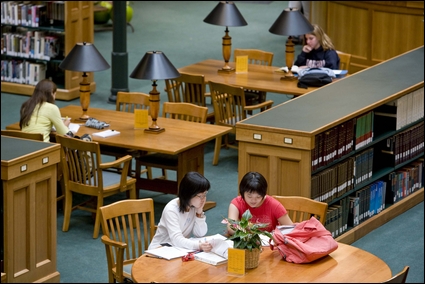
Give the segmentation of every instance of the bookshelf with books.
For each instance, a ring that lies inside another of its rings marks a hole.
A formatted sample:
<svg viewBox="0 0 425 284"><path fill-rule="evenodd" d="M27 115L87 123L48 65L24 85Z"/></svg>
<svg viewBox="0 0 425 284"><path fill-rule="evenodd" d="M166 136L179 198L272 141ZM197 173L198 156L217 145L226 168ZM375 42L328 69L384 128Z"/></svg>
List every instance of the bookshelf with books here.
<svg viewBox="0 0 425 284"><path fill-rule="evenodd" d="M25 2L3 1L1 5L1 25L2 29L1 46L2 69L1 78L1 84L2 92L26 95L32 95L34 88L38 81L44 78L49 78L55 82L58 87L56 99L68 101L80 97L80 90L81 72L65 71L59 68L59 64L78 42L93 42L94 38L93 21L93 1L31 1ZM90 84L91 92L95 92L96 86L92 73L87 73Z"/></svg>
<svg viewBox="0 0 425 284"><path fill-rule="evenodd" d="M303 196L329 203L329 213L327 222L339 242L351 243L415 205L423 201L424 117L424 67L414 63L424 59L423 46L339 80L238 123L236 127L236 138L239 143L239 181L247 171L258 171L268 179L268 195L294 195ZM400 67L407 71L399 73Z"/></svg>

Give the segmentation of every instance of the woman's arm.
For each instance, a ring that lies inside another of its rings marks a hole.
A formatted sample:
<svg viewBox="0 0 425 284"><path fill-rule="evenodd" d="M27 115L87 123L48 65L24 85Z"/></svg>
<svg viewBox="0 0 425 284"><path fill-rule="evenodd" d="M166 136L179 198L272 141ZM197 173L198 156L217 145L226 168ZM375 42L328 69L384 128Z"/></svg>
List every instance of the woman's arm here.
<svg viewBox="0 0 425 284"><path fill-rule="evenodd" d="M235 220L239 220L239 211L235 205L234 204L230 204L229 206L228 213L228 218L231 219ZM227 231L229 235L233 235L234 233L235 232L231 229L229 223L227 226Z"/></svg>
<svg viewBox="0 0 425 284"><path fill-rule="evenodd" d="M337 52L334 50L327 50L325 53L325 65L324 67L335 70L338 70L339 68L339 60L340 62Z"/></svg>

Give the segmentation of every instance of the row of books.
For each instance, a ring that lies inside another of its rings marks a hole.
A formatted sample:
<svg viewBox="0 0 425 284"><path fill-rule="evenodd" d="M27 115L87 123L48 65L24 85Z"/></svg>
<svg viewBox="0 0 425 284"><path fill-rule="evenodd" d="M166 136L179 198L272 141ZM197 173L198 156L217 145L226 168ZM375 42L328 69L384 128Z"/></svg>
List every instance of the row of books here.
<svg viewBox="0 0 425 284"><path fill-rule="evenodd" d="M331 232L332 236L335 238L341 235L348 230L348 225L349 203L349 198L347 197L340 200L338 204L332 205L328 207L328 210L326 215L325 226L326 229Z"/></svg>
<svg viewBox="0 0 425 284"><path fill-rule="evenodd" d="M30 62L25 60L21 61L13 60L1 60L1 81L11 82L16 83L24 84L35 85L41 80L46 78L46 72L47 68L45 63L40 63Z"/></svg>
<svg viewBox="0 0 425 284"><path fill-rule="evenodd" d="M63 57L63 34L56 32L35 31L24 28L19 28L16 33L10 33L8 32L2 33L1 44L1 53L6 55L18 57L40 59L49 61L50 59Z"/></svg>
<svg viewBox="0 0 425 284"><path fill-rule="evenodd" d="M371 111L360 116L355 119L355 123L356 127L355 132L355 149L359 149L366 146L366 145L371 143L373 140L374 133L373 129L374 123L374 113L375 112Z"/></svg>
<svg viewBox="0 0 425 284"><path fill-rule="evenodd" d="M407 196L419 189L423 187L424 169L423 170L424 160L422 159L414 162L409 165L389 174L390 194L389 202L393 203L397 202Z"/></svg>
<svg viewBox="0 0 425 284"><path fill-rule="evenodd" d="M312 151L312 172L322 167L327 165L335 160L340 158L354 150L353 138L354 136L354 120L349 120L329 130L319 134L315 138L315 147Z"/></svg>
<svg viewBox="0 0 425 284"><path fill-rule="evenodd" d="M397 120L396 129L398 130L407 125L420 119L424 118L424 87L416 90L396 100L397 111L396 116Z"/></svg>
<svg viewBox="0 0 425 284"><path fill-rule="evenodd" d="M37 27L55 25L63 25L64 21L64 1L47 1L42 4L26 2L9 1L1 2L1 24L21 25L24 26Z"/></svg>
<svg viewBox="0 0 425 284"><path fill-rule="evenodd" d="M365 147L372 142L376 134L385 134L385 132L394 131L421 119L424 117L424 110L423 106L424 100L424 87L410 93L392 102L377 108L376 110L370 111L358 117L349 120L338 125L315 136L315 146L311 153L312 158L311 162L313 172L325 167L334 161L343 157L351 152ZM388 120L388 116L394 118Z"/></svg>
<svg viewBox="0 0 425 284"><path fill-rule="evenodd" d="M420 153L423 153L424 147L424 122L422 122L417 125L395 135L390 142L394 152L395 160L396 165L400 164L415 157Z"/></svg>
<svg viewBox="0 0 425 284"><path fill-rule="evenodd" d="M422 158L407 166L393 172L388 175L388 181L380 180L364 187L346 198L341 199L339 205L342 205L343 209L341 210L347 209L347 199L348 197L348 217L346 224L350 227L355 227L373 216L383 211L387 206L399 201L424 186L424 159ZM345 217L344 212L341 218ZM343 225L346 220L342 220Z"/></svg>
<svg viewBox="0 0 425 284"><path fill-rule="evenodd" d="M328 202L343 195L345 193L351 191L354 187L356 185L371 179L372 178L373 170L374 148L369 148L354 156L346 159L337 164L326 169L316 174L312 175L311 182L311 198L323 202Z"/></svg>

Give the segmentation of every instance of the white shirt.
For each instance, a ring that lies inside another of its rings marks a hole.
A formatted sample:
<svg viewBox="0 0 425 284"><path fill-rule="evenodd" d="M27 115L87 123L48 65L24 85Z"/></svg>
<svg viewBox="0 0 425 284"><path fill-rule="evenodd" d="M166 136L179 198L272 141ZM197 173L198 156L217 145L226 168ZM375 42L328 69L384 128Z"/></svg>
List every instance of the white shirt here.
<svg viewBox="0 0 425 284"><path fill-rule="evenodd" d="M179 205L178 198L175 198L168 203L164 208L156 233L149 246L149 249L155 249L163 243L168 243L174 246L187 249L192 249L196 250L199 249L199 242L194 240L188 239L193 236L197 238L205 236L208 230L205 215L201 218L196 217L196 208L190 208L190 211L183 213L179 212Z"/></svg>

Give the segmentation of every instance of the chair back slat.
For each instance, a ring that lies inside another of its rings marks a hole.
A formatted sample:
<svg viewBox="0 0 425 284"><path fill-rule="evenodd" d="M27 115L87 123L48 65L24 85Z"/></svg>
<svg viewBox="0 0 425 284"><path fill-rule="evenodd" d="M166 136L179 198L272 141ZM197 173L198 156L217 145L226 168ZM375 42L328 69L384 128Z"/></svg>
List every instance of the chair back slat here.
<svg viewBox="0 0 425 284"><path fill-rule="evenodd" d="M279 201L285 208L288 212L288 216L290 217L293 222L301 222L309 219L313 216L317 218L323 225L325 224L327 211L328 206L327 203L317 201L309 198L298 196L281 196L273 195L273 197Z"/></svg>

